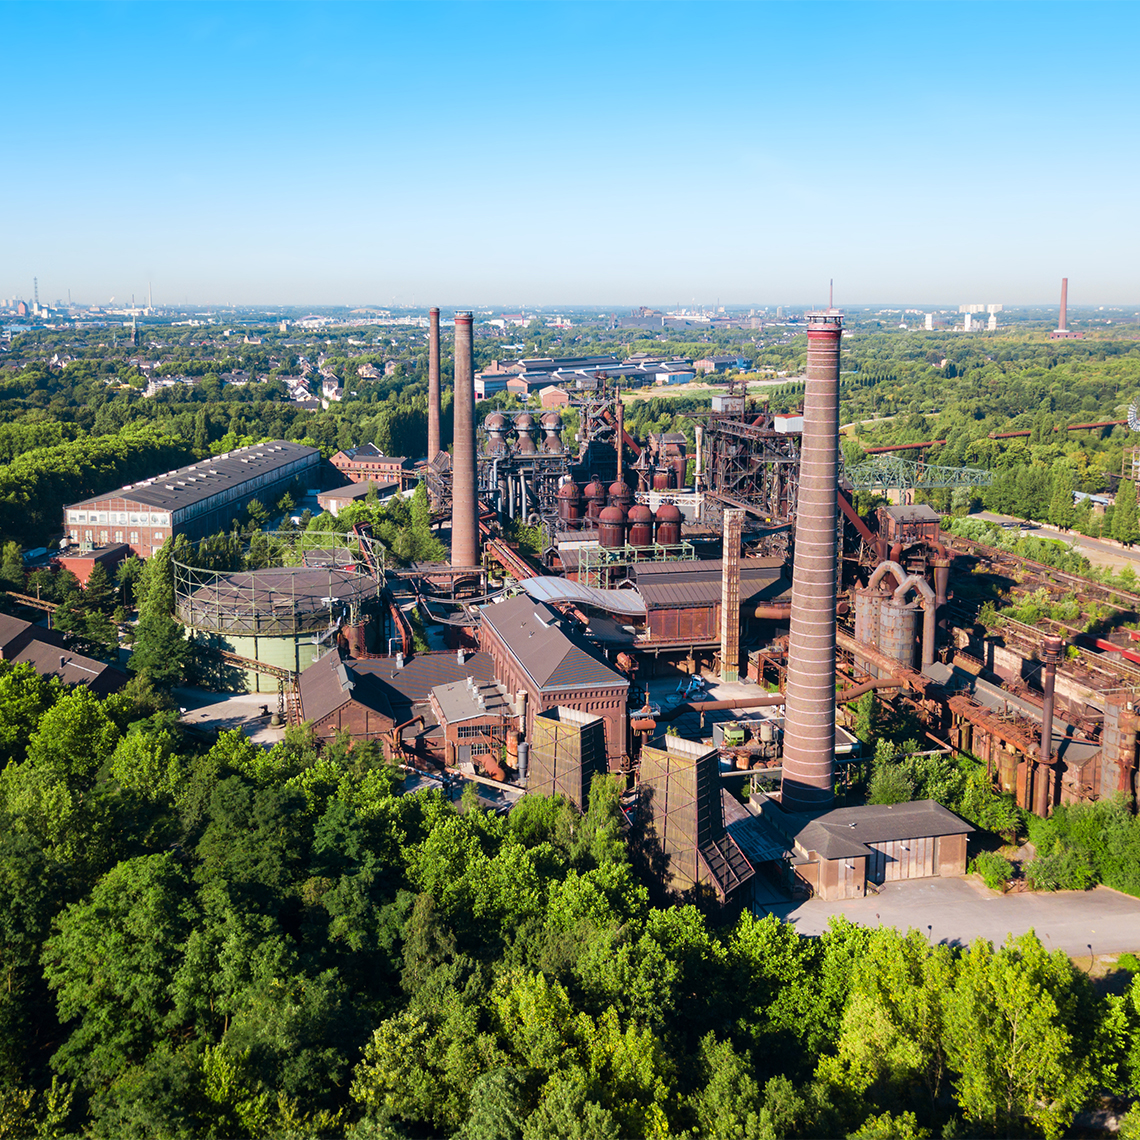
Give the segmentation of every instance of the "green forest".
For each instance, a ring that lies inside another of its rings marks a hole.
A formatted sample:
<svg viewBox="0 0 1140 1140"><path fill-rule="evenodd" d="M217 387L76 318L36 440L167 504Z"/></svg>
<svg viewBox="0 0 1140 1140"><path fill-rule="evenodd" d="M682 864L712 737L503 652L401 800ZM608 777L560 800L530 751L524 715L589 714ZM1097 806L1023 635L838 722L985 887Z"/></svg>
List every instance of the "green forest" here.
<svg viewBox="0 0 1140 1140"><path fill-rule="evenodd" d="M835 922L822 938L805 938L772 917L712 913L651 898L630 861L615 780L597 777L584 815L559 798L528 797L507 817L484 811L471 793L452 803L440 790L404 793L402 773L383 763L375 746L339 742L319 753L303 728L267 752L231 731L211 743L187 736L169 703L143 680L104 702L38 677L26 664L0 664L0 917L5 985L0 993L0 1136L468 1138L617 1140L624 1137L761 1138L1063 1135L1075 1114L1105 1093L1140 1092L1140 978L1106 995L1062 953L1048 951L1032 934L1003 945L930 946L923 935Z"/></svg>

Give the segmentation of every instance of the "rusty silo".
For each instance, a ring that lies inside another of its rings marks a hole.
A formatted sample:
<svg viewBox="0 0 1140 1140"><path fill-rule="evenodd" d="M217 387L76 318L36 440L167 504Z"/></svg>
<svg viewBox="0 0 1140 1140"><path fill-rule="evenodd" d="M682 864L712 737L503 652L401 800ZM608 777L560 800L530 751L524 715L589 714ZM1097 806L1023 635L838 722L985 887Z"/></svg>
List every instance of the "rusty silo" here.
<svg viewBox="0 0 1140 1140"><path fill-rule="evenodd" d="M455 315L454 367L455 371L451 559L452 565L463 567L479 566L476 441L474 417L473 314L468 310Z"/></svg>
<svg viewBox="0 0 1140 1140"><path fill-rule="evenodd" d="M429 312L429 366L428 389L428 433L427 458L430 463L442 449L441 440L441 398L440 375L440 311L438 307L432 307Z"/></svg>
<svg viewBox="0 0 1140 1140"><path fill-rule="evenodd" d="M833 798L835 731L836 604L839 369L843 316L831 310L807 315L808 346L801 459L793 568L793 593L788 659L782 803L791 812L828 808Z"/></svg>
<svg viewBox="0 0 1140 1140"><path fill-rule="evenodd" d="M674 504L666 502L661 504L657 511L657 531L656 540L658 544L667 545L678 545L681 541L681 534L682 516L680 511Z"/></svg>
<svg viewBox="0 0 1140 1140"><path fill-rule="evenodd" d="M602 547L611 548L621 548L625 543L625 512L621 507L612 505L602 509L598 520L599 526L599 542Z"/></svg>
<svg viewBox="0 0 1140 1140"><path fill-rule="evenodd" d="M573 522L579 518L580 510L580 490L574 482L568 481L559 487L557 494L557 505L559 518L564 522Z"/></svg>
<svg viewBox="0 0 1140 1140"><path fill-rule="evenodd" d="M635 504L628 511L628 541L629 545L638 547L651 546L653 542L654 517L652 511L648 506L641 504Z"/></svg>

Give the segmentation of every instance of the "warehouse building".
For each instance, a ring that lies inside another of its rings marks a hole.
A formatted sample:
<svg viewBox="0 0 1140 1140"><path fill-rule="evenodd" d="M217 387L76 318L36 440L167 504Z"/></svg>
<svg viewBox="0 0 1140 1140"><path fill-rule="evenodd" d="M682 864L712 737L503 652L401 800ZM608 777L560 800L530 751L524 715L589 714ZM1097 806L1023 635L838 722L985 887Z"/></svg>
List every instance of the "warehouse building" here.
<svg viewBox="0 0 1140 1140"><path fill-rule="evenodd" d="M200 539L228 527L235 516L254 498L269 507L297 480L306 486L316 486L321 456L317 449L279 440L229 452L65 507L64 530L68 543L81 548L112 543L128 545L139 557L150 557L171 536L184 533L190 539Z"/></svg>

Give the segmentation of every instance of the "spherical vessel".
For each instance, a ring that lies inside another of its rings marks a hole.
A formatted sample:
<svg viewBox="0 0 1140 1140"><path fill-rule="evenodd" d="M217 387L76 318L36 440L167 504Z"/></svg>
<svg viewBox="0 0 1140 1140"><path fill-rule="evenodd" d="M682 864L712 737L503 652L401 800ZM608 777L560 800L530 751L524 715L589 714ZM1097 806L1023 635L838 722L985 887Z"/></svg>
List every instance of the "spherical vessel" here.
<svg viewBox="0 0 1140 1140"><path fill-rule="evenodd" d="M623 481L617 481L609 486L609 501L611 505L620 506L626 511L633 502L633 494L629 486Z"/></svg>

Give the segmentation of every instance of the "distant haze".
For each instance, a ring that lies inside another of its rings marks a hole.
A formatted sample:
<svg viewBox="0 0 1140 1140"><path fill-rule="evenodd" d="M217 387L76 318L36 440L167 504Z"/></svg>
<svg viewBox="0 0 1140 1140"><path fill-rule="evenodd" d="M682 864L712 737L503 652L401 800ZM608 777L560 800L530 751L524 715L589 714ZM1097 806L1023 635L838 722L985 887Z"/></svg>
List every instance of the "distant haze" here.
<svg viewBox="0 0 1140 1140"><path fill-rule="evenodd" d="M1062 275L1068 275L1073 306L1139 302L1135 51L1140 14L1137 5L587 4L417 5L0 4L5 45L6 171L0 187L0 297L30 297L37 276L41 300L144 301L151 281L156 304L571 305L824 303L832 276L838 305L883 300L1056 305Z"/></svg>

